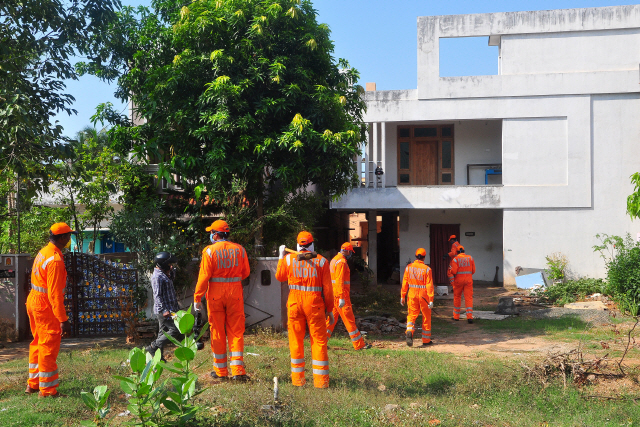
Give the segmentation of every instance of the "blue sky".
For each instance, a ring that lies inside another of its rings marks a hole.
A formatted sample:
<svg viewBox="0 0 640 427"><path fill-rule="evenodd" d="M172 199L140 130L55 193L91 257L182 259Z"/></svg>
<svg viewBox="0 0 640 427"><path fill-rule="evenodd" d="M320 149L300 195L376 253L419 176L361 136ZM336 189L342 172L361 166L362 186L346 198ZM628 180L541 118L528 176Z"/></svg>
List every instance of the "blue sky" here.
<svg viewBox="0 0 640 427"><path fill-rule="evenodd" d="M577 8L634 4L638 1L580 0L453 0L444 1L422 0L314 0L313 4L318 13L318 21L329 25L335 45L335 58L346 58L361 74L360 84L375 82L378 90L407 89L417 88L417 37L416 22L418 16ZM442 76L497 74L497 47L488 47L486 38L443 40L440 66ZM74 116L61 115L56 118L65 129L65 134L73 137L80 130L90 124L90 118L99 103L110 101L122 111L126 112L126 106L113 98L114 87L106 84L91 76L84 76L78 81L68 81L66 91L77 99L73 107L79 112ZM150 5L151 0L121 0L124 5Z"/></svg>

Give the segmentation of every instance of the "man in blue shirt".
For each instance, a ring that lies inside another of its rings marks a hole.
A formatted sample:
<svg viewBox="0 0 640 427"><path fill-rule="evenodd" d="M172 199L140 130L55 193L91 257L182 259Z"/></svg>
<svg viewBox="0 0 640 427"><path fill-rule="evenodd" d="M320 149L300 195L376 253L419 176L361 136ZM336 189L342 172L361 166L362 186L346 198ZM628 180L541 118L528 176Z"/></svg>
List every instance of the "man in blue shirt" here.
<svg viewBox="0 0 640 427"><path fill-rule="evenodd" d="M175 276L175 271L172 264L178 260L170 252L159 252L155 258L156 265L151 280L154 299L154 313L157 314L159 322L159 333L157 339L150 344L146 349L149 353L154 354L158 348L162 351L163 346L170 340L162 333L164 332L179 341L184 338L176 326L172 317L172 313L176 313L179 309L176 292L173 283Z"/></svg>

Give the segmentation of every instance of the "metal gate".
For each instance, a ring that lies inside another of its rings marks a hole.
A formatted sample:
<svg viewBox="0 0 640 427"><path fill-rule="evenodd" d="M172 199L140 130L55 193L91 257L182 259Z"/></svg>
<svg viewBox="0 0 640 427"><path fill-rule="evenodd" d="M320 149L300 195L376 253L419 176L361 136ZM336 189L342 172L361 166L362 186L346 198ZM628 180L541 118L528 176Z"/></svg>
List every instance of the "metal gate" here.
<svg viewBox="0 0 640 427"><path fill-rule="evenodd" d="M73 336L78 337L103 336L125 335L130 329L135 328L136 318L138 314L137 289L138 278L137 271L127 264L119 263L99 258L95 255L82 253L69 253L64 255L64 259L67 272L67 285L65 291L65 306L71 322Z"/></svg>

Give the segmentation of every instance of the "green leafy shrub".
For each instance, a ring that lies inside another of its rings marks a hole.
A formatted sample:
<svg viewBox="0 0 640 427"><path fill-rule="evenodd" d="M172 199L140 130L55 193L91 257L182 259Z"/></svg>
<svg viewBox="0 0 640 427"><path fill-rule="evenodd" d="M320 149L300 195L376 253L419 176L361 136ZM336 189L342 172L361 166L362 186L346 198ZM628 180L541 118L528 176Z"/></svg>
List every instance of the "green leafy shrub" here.
<svg viewBox="0 0 640 427"><path fill-rule="evenodd" d="M596 293L606 293L607 284L602 279L582 278L583 279L571 280L563 283L561 282L553 284L538 292L543 301L561 306L568 303L583 299L588 295Z"/></svg>
<svg viewBox="0 0 640 427"><path fill-rule="evenodd" d="M602 258L605 260L607 271L608 286L606 292L613 296L622 311L637 315L640 301L640 242L634 242L629 233L624 238L617 236L610 236L605 234L595 236L601 240L601 245L594 246L594 250L600 252Z"/></svg>
<svg viewBox="0 0 640 427"><path fill-rule="evenodd" d="M197 375L193 371L192 363L197 349L197 342L207 329L208 323L203 326L199 336L192 333L195 320L193 315L185 311L178 311L174 321L181 333L185 335L183 341L178 341L164 333L177 347L174 352L177 361L170 364L161 361L161 351L157 350L153 356L140 348L133 348L129 354L129 363L132 373L128 376L114 376L120 383L121 389L130 396L127 408L136 419L131 423L137 426L158 426L167 417L171 417L167 425L186 425L196 414L200 408L194 404L194 398L207 389L196 390ZM94 422L86 421L82 425L95 426L105 425L109 406L107 401L109 393L105 385L94 388L94 394L82 392L83 402L96 413ZM165 369L177 375L160 383L160 377Z"/></svg>
<svg viewBox="0 0 640 427"><path fill-rule="evenodd" d="M563 253L557 252L545 257L547 262L548 269L547 270L547 275L554 283L559 281L564 283L566 280L566 275L567 271L568 261L567 257Z"/></svg>

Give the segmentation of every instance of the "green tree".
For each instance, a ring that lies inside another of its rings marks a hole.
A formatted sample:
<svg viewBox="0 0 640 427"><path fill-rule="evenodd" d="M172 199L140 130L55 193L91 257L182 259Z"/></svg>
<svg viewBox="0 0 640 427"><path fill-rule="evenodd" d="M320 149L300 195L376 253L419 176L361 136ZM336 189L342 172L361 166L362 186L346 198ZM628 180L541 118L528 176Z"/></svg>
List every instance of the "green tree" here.
<svg viewBox="0 0 640 427"><path fill-rule="evenodd" d="M215 212L225 192L238 180L246 183L244 197L255 202L257 217L264 216L263 194L266 188L273 193L275 182L282 193L294 193L312 183L319 184L328 195L341 195L358 182L354 160L364 136L362 88L354 84L360 75L343 60L335 61L329 27L316 21L316 13L309 0L203 0L186 5L176 0L154 0L154 10L124 8L105 36L101 57L112 59L107 67L91 61L79 65L80 72L89 72L108 80L118 78L118 96L124 100L131 97L138 120L133 124L116 124L112 131L113 139L120 150L133 149L140 157L161 163L161 175L171 181L173 174L181 177L187 199L194 197L201 203L185 207L200 213L204 203ZM114 116L113 111L105 108L103 117Z"/></svg>
<svg viewBox="0 0 640 427"><path fill-rule="evenodd" d="M628 196L627 201L627 212L632 219L640 218L640 173L634 173L631 177L631 182L634 186L634 192Z"/></svg>
<svg viewBox="0 0 640 427"><path fill-rule="evenodd" d="M98 63L103 59L94 53L110 21L115 18L115 9L120 7L120 0L5 0L0 3L0 170L9 169L21 176L40 176L33 184L39 186L48 184L48 175L44 166L51 164L64 150L65 146L59 143L64 140L62 126L50 121L54 115L60 113L75 114L75 110L71 108L74 98L65 92L64 79L78 79L70 60L75 55L85 56Z"/></svg>

